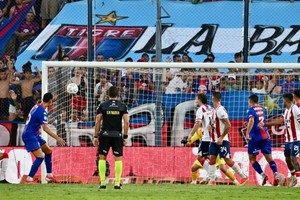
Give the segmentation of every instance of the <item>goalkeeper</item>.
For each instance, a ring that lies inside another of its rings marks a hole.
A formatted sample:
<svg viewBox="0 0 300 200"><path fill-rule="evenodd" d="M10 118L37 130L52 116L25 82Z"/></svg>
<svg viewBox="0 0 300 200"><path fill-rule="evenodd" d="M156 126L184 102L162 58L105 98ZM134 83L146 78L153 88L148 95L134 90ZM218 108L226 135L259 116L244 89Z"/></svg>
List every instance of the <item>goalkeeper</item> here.
<svg viewBox="0 0 300 200"><path fill-rule="evenodd" d="M208 172L208 165L209 160L208 157L205 157L205 159L204 164L201 164L201 155L200 157L199 152L202 140L202 133L203 133L201 128L199 128L193 135L192 137L188 138L187 143L186 141L187 144L191 144L197 141L198 140L200 140L200 144L199 146L197 159L194 162L191 169L192 180L191 184L195 184L197 183L197 179L199 175L199 169L203 169L203 168ZM226 167L225 162L223 158L220 159L218 155L216 162L216 167L220 169L235 185L239 185L239 183L236 179L233 173ZM209 180L208 181L208 177L199 183L203 184L207 184ZM183 139L183 141L181 142L185 143Z"/></svg>
<svg viewBox="0 0 300 200"><path fill-rule="evenodd" d="M196 121L188 137L188 143L191 143L197 140L197 138L201 141L198 148L198 154L197 158L192 167L192 183L196 183L196 182L198 175L198 171L200 168L204 168L208 173L208 169L209 165L207 161L208 159L209 151L209 147L211 139L208 128L209 124L210 126L212 111L212 107L207 104L207 96L202 93L198 93L195 101L198 108L196 114ZM232 173L227 169L226 169L224 160L219 159L218 164L221 170L222 171L236 184L238 184L238 182Z"/></svg>

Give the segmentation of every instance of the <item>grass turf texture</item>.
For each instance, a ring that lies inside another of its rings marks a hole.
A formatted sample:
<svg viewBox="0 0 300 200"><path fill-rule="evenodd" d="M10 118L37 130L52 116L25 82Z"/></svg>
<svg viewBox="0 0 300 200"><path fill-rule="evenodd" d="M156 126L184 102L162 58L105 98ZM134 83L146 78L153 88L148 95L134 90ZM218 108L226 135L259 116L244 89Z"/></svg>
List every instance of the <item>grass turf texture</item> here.
<svg viewBox="0 0 300 200"><path fill-rule="evenodd" d="M186 199L190 200L209 199L236 199L240 200L245 199L256 199L254 200L263 199L279 200L288 199L298 199L300 195L300 188L276 187L263 187L241 186L225 186L221 185L215 186L170 184L142 185L124 185L122 190L114 190L112 185L108 185L106 190L98 191L98 185L74 184L38 184L34 185L0 184L0 200L16 200L14 199L28 200L38 199L45 200L87 200L92 199L99 200L99 198L107 200L112 199L114 200L119 199L125 200L132 199L136 200L141 199L158 199L169 200Z"/></svg>

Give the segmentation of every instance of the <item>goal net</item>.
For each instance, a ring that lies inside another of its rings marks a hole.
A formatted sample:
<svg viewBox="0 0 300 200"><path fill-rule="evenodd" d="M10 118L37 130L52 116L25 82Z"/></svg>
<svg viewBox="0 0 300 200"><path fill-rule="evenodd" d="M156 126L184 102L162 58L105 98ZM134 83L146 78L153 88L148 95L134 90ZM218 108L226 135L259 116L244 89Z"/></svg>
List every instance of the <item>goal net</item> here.
<svg viewBox="0 0 300 200"><path fill-rule="evenodd" d="M249 163L245 137L245 130L246 113L248 106L248 98L253 92L259 96L259 103L265 109L267 120L272 120L282 114L283 110L282 93L293 93L294 89L299 88L299 64L287 64L219 63L151 63L83 62L43 62L43 77L42 92L52 92L55 97L53 108L49 111L49 122L54 131L67 142L66 147L56 147L56 143L52 138L48 138L48 142L53 148L53 173L64 182L99 183L96 161L97 157L97 150L92 143L93 139L96 109L99 104L108 99L107 91L112 84L120 89L120 99L128 105L130 124L128 143L124 149L122 183L187 183L191 181L191 166L196 158L198 141L193 144L185 144L185 138L190 132L194 124L196 109L195 98L197 93L206 93L208 97L208 102L212 107L211 96L214 91L220 91L222 95L222 105L227 109L231 125L229 133L232 158L250 178L250 184L261 184L261 177L256 174ZM289 172L285 164L282 146L284 142L283 127L269 127L273 149L273 155L278 165L279 171L287 177ZM110 151L108 158L110 173L107 177L107 182L114 182L114 161ZM67 85L71 83L75 83L79 89L76 94L67 93ZM258 161L269 175L271 171L264 158L259 155ZM218 170L218 176L221 183L229 184L232 182ZM206 171L200 168L198 181L207 176Z"/></svg>

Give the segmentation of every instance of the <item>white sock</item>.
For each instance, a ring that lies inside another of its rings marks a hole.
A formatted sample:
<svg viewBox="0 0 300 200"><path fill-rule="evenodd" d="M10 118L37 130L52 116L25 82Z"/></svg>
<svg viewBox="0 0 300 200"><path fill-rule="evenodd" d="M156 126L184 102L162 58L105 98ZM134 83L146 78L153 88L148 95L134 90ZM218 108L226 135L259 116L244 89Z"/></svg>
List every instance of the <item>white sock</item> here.
<svg viewBox="0 0 300 200"><path fill-rule="evenodd" d="M29 181L33 181L33 178L29 176L28 176L26 180Z"/></svg>
<svg viewBox="0 0 300 200"><path fill-rule="evenodd" d="M216 164L212 164L214 165L209 165L208 176L211 180L215 180L216 176L215 177L216 169Z"/></svg>
<svg viewBox="0 0 300 200"><path fill-rule="evenodd" d="M2 158L2 166L0 172L0 180L4 180L5 178L6 171L8 166L8 158L4 158L3 160Z"/></svg>
<svg viewBox="0 0 300 200"><path fill-rule="evenodd" d="M207 173L209 173L209 168L210 164L209 166L209 161L210 160L206 159L203 165L204 168Z"/></svg>
<svg viewBox="0 0 300 200"><path fill-rule="evenodd" d="M241 170L241 169L237 163L233 163L235 164L231 167L237 174L240 174L238 175L242 178L246 178L247 177Z"/></svg>
<svg viewBox="0 0 300 200"><path fill-rule="evenodd" d="M47 176L51 176L52 178L53 174L51 173L47 173Z"/></svg>

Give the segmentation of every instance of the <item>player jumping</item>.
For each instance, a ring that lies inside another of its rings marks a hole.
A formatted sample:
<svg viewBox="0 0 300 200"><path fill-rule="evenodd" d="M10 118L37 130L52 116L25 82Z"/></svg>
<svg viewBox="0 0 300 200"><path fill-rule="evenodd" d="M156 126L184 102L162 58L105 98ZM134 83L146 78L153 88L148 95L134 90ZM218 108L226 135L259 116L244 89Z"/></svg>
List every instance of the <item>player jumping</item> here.
<svg viewBox="0 0 300 200"><path fill-rule="evenodd" d="M272 157L272 154L270 138L267 129L259 126L259 122L265 123L264 111L262 107L258 105L258 96L254 94L248 98L248 102L249 108L247 111L247 117L248 121L246 133L246 138L248 141L248 151L249 159L252 165L256 172L262 176L263 180L262 185L266 184L268 180L268 176L264 173L260 165L256 160L256 156L257 156L260 149L263 154L274 174L274 181L273 185L276 186L279 184L279 179L278 175L277 166Z"/></svg>

